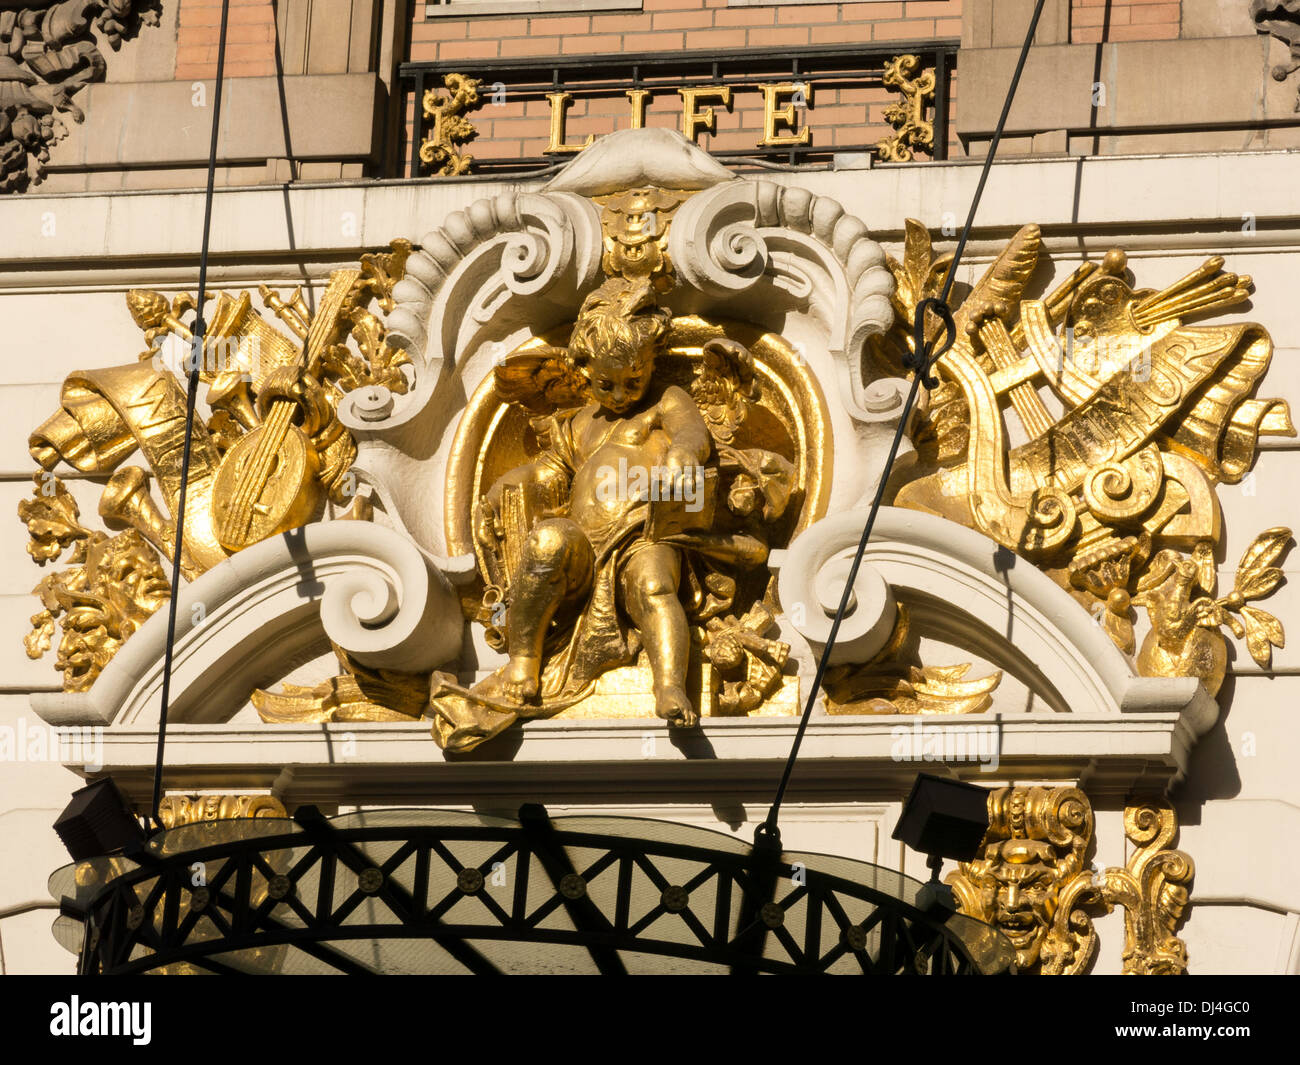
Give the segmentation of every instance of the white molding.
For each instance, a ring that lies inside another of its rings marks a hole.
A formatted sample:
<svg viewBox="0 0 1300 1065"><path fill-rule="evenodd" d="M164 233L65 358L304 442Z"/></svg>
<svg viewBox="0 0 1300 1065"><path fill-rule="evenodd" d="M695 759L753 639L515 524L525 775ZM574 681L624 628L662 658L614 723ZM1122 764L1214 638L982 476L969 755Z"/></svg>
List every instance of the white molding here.
<svg viewBox="0 0 1300 1065"><path fill-rule="evenodd" d="M1194 678L1141 678L1090 615L1049 577L1029 563L1011 556L1012 566L1000 568L998 545L975 531L923 512L886 507L880 509L864 559L865 581L859 591L861 617L849 616L847 639L869 639L875 623L869 606L886 609L889 604L873 592L871 582L882 578L899 597L919 597L942 608L928 611L927 624L934 625L943 618L993 663L1035 679L1034 691L1061 712L1099 716L1176 710L1195 738L1207 732L1218 718L1218 705ZM795 627L814 649L822 647L830 624L824 617L823 575L857 547L866 518L863 510L831 514L802 535L772 563L779 571L778 595L788 621L793 603L804 603L805 624Z"/></svg>
<svg viewBox="0 0 1300 1065"><path fill-rule="evenodd" d="M1300 241L1293 190L1296 152L1271 150L1234 153L999 160L991 173L967 257L973 264L1003 248L1007 233L1032 218L1044 228L1047 251L1076 256L1123 244L1132 254L1164 254L1181 249L1291 253ZM276 271L290 284L303 281L299 261L353 263L359 249L384 247L396 235L412 236L483 198L541 190L546 178L462 177L215 189L212 230L221 234L223 262L211 281L277 280ZM125 190L106 193L27 194L0 198L0 291L68 292L70 287L104 288L194 283L193 251L201 233L204 199L202 190ZM900 240L903 217L915 217L937 232L947 212L962 218L979 177L981 159L878 166L868 171L763 172L761 179L830 197L863 222L877 240ZM1247 201L1258 230L1247 238L1240 232L1242 203ZM348 219L356 228L345 233L339 219ZM58 229L46 236L51 215Z"/></svg>
<svg viewBox="0 0 1300 1065"><path fill-rule="evenodd" d="M287 803L379 805L474 804L624 802L633 794L639 802L718 802L770 796L798 724L794 718L706 719L701 730L687 736L670 732L660 720L649 719L611 721L559 720L526 722L518 731L467 756L447 755L432 740L429 722L303 725L175 725L168 728L166 787L174 791L217 786L236 777L247 787L269 788ZM950 773L988 788L1026 779L1080 783L1094 800L1120 800L1133 789L1161 791L1177 778L1194 741L1181 712L1121 715L1069 714L966 715L939 722L914 716L814 717L805 735L792 801L897 801L919 772ZM999 764L986 773L977 761L896 760L895 749L917 729L992 727L1000 734ZM135 725L106 729L103 748L104 768L134 801L150 795L157 734L152 728Z"/></svg>

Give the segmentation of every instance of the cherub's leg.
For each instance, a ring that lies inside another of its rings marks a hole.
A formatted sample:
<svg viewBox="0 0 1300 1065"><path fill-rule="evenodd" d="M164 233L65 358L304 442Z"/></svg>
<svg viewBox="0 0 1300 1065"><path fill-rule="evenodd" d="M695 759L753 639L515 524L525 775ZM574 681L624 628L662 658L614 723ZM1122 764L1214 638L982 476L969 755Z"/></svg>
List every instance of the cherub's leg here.
<svg viewBox="0 0 1300 1065"><path fill-rule="evenodd" d="M524 546L520 571L510 587L510 602L506 616L506 645L509 660L502 673L504 692L510 698L522 701L538 695L544 640L552 618L565 597L581 589L590 580L594 564L591 545L579 527L569 519L555 518L539 522L533 529Z"/></svg>
<svg viewBox="0 0 1300 1065"><path fill-rule="evenodd" d="M653 676L657 715L680 727L695 727L700 719L684 687L689 657L689 635L685 613L678 596L680 573L680 558L676 549L666 544L657 544L639 550L628 562L622 573L621 579L624 607L640 633L647 652Z"/></svg>

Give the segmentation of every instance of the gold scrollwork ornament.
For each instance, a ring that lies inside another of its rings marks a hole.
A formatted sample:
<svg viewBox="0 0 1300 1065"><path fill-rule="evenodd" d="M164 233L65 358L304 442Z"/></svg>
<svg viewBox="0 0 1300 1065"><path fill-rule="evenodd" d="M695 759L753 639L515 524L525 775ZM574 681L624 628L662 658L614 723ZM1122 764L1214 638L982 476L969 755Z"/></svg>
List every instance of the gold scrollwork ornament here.
<svg viewBox="0 0 1300 1065"><path fill-rule="evenodd" d="M902 101L887 108L883 116L895 129L895 134L877 143L877 148L881 159L888 162L907 162L913 159L915 150L934 152L934 124L925 117L928 103L935 96L936 76L933 70L923 71L919 76L913 77L920 65L920 57L911 53L893 57L886 63L883 80L885 87L896 91L902 96Z"/></svg>
<svg viewBox="0 0 1300 1065"><path fill-rule="evenodd" d="M1129 803L1124 814L1125 837L1136 847L1124 868L1108 868L1104 875L1103 895L1108 906L1121 905L1125 908L1125 942L1122 955L1123 972L1128 975L1184 975L1188 969L1187 945L1175 934L1188 903L1196 865L1188 854L1170 847L1177 834L1177 817L1169 802L1159 798Z"/></svg>
<svg viewBox="0 0 1300 1065"><path fill-rule="evenodd" d="M432 88L424 93L422 107L424 117L433 119L433 128L420 145L419 154L421 161L430 166L435 166L438 176L454 176L468 173L473 162L473 156L462 152L459 146L477 136L477 131L464 114L480 106L481 80L457 73L448 73L443 80L448 96Z"/></svg>

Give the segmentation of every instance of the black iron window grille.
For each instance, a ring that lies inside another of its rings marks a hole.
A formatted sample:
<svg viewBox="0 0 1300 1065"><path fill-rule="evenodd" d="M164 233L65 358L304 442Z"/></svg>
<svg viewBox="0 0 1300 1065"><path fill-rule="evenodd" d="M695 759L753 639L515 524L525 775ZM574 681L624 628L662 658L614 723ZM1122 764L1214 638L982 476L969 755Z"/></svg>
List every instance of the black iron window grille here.
<svg viewBox="0 0 1300 1065"><path fill-rule="evenodd" d="M831 122L819 123L818 99L828 100L824 111L845 110L830 102L832 90L867 88L888 90L895 101L906 97L885 84L887 66L901 56L912 55L920 60L913 75L934 74L933 93L926 93L924 115L934 132L924 155L939 161L948 158L952 78L959 44L954 38L873 46L820 46L774 50L746 49L673 53L646 53L564 58L493 59L403 63L399 71L410 116L409 177L429 173L419 151L434 126L421 107L427 89L445 93L444 78L453 73L479 80L480 100L462 116L472 124L491 121L494 106L505 102L535 102L550 108L548 94L570 93L575 101L608 101L624 111L618 129L631 127L631 112L626 95L630 89L652 93L649 109L682 111L677 89L716 87L758 91L762 85L780 81L808 87L799 111L799 127L813 130L809 143L710 151L726 162L763 161L790 165L828 163L833 153L879 154L879 143L895 133L888 122L853 124L855 140L833 141ZM467 146L474 158L471 174L502 174L546 168L573 158L571 154L491 155L493 138L484 138ZM570 141L584 137L582 118L567 120ZM705 101L718 113L718 131L725 128L727 108L716 100ZM789 97L782 96L780 107L789 105Z"/></svg>

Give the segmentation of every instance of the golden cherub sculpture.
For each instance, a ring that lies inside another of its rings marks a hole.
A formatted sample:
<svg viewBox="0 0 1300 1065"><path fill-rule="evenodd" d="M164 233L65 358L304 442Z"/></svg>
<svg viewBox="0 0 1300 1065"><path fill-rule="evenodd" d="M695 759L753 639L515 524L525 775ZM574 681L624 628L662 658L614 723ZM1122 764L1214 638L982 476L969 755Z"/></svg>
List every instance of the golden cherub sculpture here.
<svg viewBox="0 0 1300 1065"><path fill-rule="evenodd" d="M753 382L752 356L742 345L724 338L709 340L691 392L656 372L672 320L645 279L612 278L585 299L567 347L520 353L496 368L497 395L541 415L531 421L539 448L534 458L497 478L476 505L473 528L488 587L485 602L504 609L503 625L488 630L509 656L506 664L468 691L447 679L431 693L436 735L447 749L469 749L524 717L549 716L583 699L603 671L633 662L642 647L652 676L655 712L672 726L695 727L700 717L686 686L687 665L705 621L732 607L737 585L726 569L761 567L769 553L762 526L778 518L789 503L794 467L776 453L730 449L727 419L744 418L745 388ZM709 402L721 393L735 398L730 407ZM718 505L719 484L726 484L725 505Z"/></svg>

